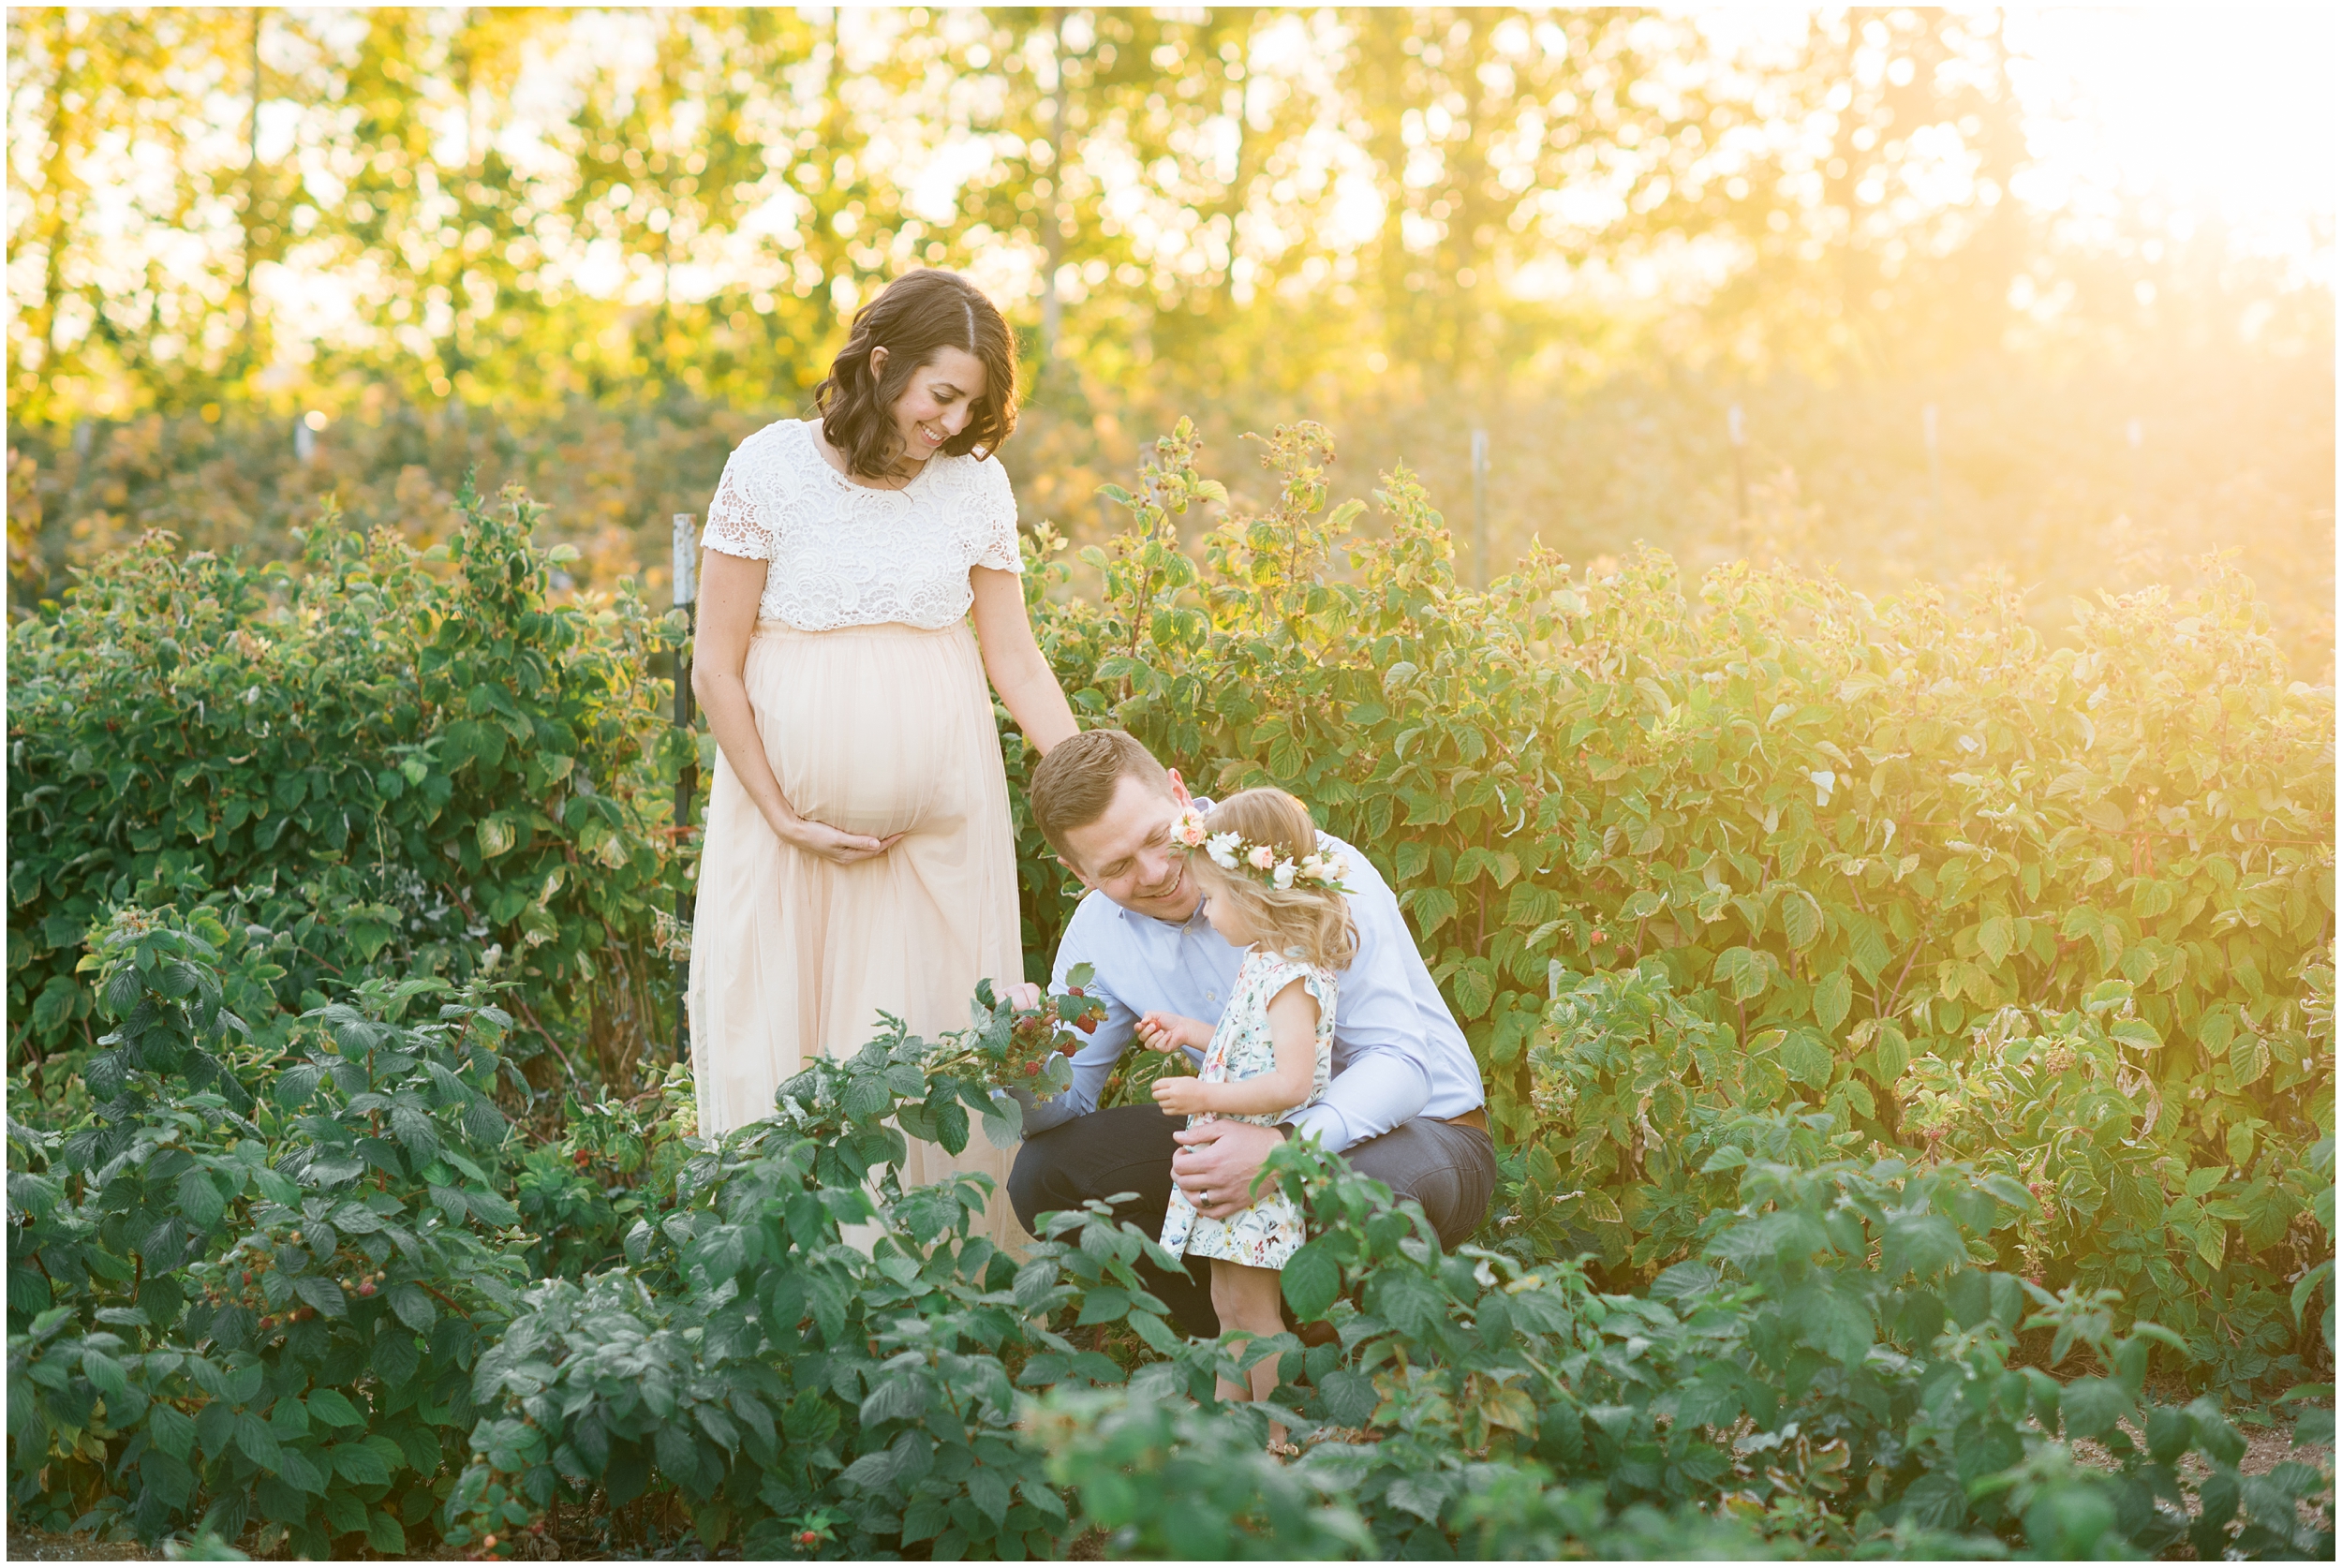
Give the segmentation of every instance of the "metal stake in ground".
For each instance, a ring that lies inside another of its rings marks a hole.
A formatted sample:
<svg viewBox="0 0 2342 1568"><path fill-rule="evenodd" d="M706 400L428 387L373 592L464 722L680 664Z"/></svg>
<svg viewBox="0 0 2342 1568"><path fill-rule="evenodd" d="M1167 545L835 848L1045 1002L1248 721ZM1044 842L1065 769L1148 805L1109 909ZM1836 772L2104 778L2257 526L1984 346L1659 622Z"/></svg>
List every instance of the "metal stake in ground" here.
<svg viewBox="0 0 2342 1568"><path fill-rule="evenodd" d="M1478 588L1485 593L1490 580L1487 507L1487 492L1489 469L1489 440L1487 430L1475 428L1472 433L1471 452L1474 507L1474 557Z"/></svg>
<svg viewBox="0 0 2342 1568"><path fill-rule="evenodd" d="M1939 529L1945 525L1944 505L1940 461L1937 405L1931 403L1924 406L1922 411L1923 434L1929 467L1934 523Z"/></svg>
<svg viewBox="0 0 2342 1568"><path fill-rule="evenodd" d="M683 730L691 753L677 779L674 807L674 846L680 854L690 827L697 785L696 746L692 734L695 715L690 684L689 637L696 630L695 588L696 546L694 514L683 513L673 516L673 577L675 606L687 614L687 642L674 652L674 725ZM689 959L675 960L676 1015L674 1060L689 1059L689 1019L685 1001L689 974ZM690 918L689 892L676 891L674 915L678 933L688 932Z"/></svg>
<svg viewBox="0 0 2342 1568"><path fill-rule="evenodd" d="M1745 422L1742 407L1736 403L1729 407L1727 424L1729 440L1732 448L1737 503L1736 520L1746 522L1749 511L1744 459L1746 437Z"/></svg>

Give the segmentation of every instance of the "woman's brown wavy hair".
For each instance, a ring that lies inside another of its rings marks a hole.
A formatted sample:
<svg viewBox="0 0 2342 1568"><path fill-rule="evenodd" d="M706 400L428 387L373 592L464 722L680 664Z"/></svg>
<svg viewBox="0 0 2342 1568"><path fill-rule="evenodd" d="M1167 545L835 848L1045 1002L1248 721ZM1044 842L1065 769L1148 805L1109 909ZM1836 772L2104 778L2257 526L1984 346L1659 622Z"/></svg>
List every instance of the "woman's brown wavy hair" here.
<svg viewBox="0 0 2342 1568"><path fill-rule="evenodd" d="M889 474L903 445L890 411L918 369L931 363L942 348L959 348L980 360L986 371L986 392L974 401L967 426L940 450L946 454L995 453L1015 429L1016 357L1014 337L997 308L979 289L954 272L924 268L897 278L854 315L847 343L813 395L825 437L857 474L875 479ZM870 351L882 347L888 351L882 375L871 375Z"/></svg>
<svg viewBox="0 0 2342 1568"><path fill-rule="evenodd" d="M1190 851L1190 864L1207 895L1232 903L1256 936L1256 943L1279 954L1298 951L1305 961L1331 971L1347 969L1356 954L1358 937L1343 894L1302 882L1280 891L1248 875L1225 871L1200 850ZM1235 832L1248 843L1272 845L1279 858L1297 862L1319 850L1318 836L1308 809L1297 797L1270 786L1242 791L1216 804L1204 820L1208 833Z"/></svg>

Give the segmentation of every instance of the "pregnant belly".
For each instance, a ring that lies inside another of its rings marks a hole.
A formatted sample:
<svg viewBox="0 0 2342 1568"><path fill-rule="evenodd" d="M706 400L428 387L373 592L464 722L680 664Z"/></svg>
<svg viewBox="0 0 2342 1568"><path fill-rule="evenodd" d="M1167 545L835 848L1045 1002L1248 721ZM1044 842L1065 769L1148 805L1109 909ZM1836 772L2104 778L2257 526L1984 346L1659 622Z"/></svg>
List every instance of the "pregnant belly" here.
<svg viewBox="0 0 2342 1568"><path fill-rule="evenodd" d="M876 658L788 658L773 681L751 681L751 699L776 775L792 806L801 815L846 832L873 836L955 831L964 819L962 777L965 770L965 685L908 638L911 647L891 647L879 640Z"/></svg>

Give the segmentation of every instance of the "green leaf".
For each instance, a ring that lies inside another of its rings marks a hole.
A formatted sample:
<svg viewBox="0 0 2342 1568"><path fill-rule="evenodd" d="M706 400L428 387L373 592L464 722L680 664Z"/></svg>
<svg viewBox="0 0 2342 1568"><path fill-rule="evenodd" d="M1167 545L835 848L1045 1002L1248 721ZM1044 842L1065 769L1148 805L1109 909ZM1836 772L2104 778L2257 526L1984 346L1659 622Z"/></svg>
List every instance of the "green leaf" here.
<svg viewBox="0 0 2342 1568"><path fill-rule="evenodd" d="M346 1305L343 1294L335 1280L318 1275L302 1275L292 1280L293 1286L302 1298L322 1315L329 1318L339 1318L346 1315Z"/></svg>
<svg viewBox="0 0 2342 1568"><path fill-rule="evenodd" d="M1449 982L1459 1017L1467 1022L1477 1019L1486 1013L1495 995L1494 982L1485 970L1476 962L1466 964L1456 971Z"/></svg>
<svg viewBox="0 0 2342 1568"><path fill-rule="evenodd" d="M1910 1061L1908 1041L1901 1028L1892 1022L1882 1022L1875 1050L1878 1080L1885 1085L1891 1086L1907 1071Z"/></svg>
<svg viewBox="0 0 2342 1568"><path fill-rule="evenodd" d="M197 1227L207 1230L217 1223L225 1213L226 1201L207 1173L199 1167L185 1171L180 1177L177 1188L177 1198L180 1208Z"/></svg>
<svg viewBox="0 0 2342 1568"><path fill-rule="evenodd" d="M310 1456L296 1448L286 1447L280 1450L278 1473L285 1482L302 1492L314 1496L321 1496L326 1490L328 1478L326 1473Z"/></svg>
<svg viewBox="0 0 2342 1568"><path fill-rule="evenodd" d="M2120 1383L2102 1377L2082 1377L2066 1383L2059 1401L2067 1437L2097 1438L2112 1429L2118 1421L2132 1414L2132 1399Z"/></svg>
<svg viewBox="0 0 2342 1568"><path fill-rule="evenodd" d="M1328 1243L1322 1237L1305 1243L1286 1263L1281 1281L1283 1295L1298 1322L1310 1323L1321 1320L1340 1294L1341 1286L1341 1268Z"/></svg>
<svg viewBox="0 0 2342 1568"><path fill-rule="evenodd" d="M1924 1281L1945 1268L1966 1262L1966 1250L1956 1223L1945 1216L1934 1213L1919 1215L1892 1215L1887 1220L1881 1256L1881 1274L1888 1282L1897 1281L1907 1269Z"/></svg>
<svg viewBox="0 0 2342 1568"><path fill-rule="evenodd" d="M437 1319L437 1308L425 1292L415 1283L402 1282L391 1286L387 1293L388 1301L398 1319L409 1328L419 1332L427 1331Z"/></svg>
<svg viewBox="0 0 2342 1568"><path fill-rule="evenodd" d="M1719 954L1712 968L1712 977L1726 986L1728 997L1735 1001L1742 1002L1756 999L1770 984L1770 968L1761 954L1745 946L1735 946Z"/></svg>
<svg viewBox="0 0 2342 1568"><path fill-rule="evenodd" d="M1426 942L1444 925L1455 917L1459 907L1456 897L1445 889L1435 887L1416 887L1406 890L1400 901L1411 910L1418 938Z"/></svg>
<svg viewBox="0 0 2342 1568"><path fill-rule="evenodd" d="M982 1118L983 1130L987 1140L995 1148L1005 1150L1015 1148L1022 1138L1022 1107L1013 1099L1004 1097L992 1102L992 1107Z"/></svg>
<svg viewBox="0 0 2342 1568"><path fill-rule="evenodd" d="M233 1430L235 1445L257 1464L273 1473L278 1472L283 1459L283 1451L276 1436L267 1423L248 1411L237 1414Z"/></svg>
<svg viewBox="0 0 2342 1568"><path fill-rule="evenodd" d="M403 1386L413 1375L420 1361L421 1354L410 1333L400 1331L393 1325L387 1328L377 1339L372 1359L373 1368L387 1387L394 1389Z"/></svg>
<svg viewBox="0 0 2342 1568"><path fill-rule="evenodd" d="M307 1408L313 1418L328 1426L348 1427L363 1425L363 1418L349 1399L337 1390L323 1387L311 1393L307 1399Z"/></svg>
<svg viewBox="0 0 2342 1568"><path fill-rule="evenodd" d="M1816 1022L1825 1035L1835 1035L1850 1010L1852 998L1852 981L1848 971L1842 968L1826 976L1816 988L1813 1004Z"/></svg>
<svg viewBox="0 0 2342 1568"><path fill-rule="evenodd" d="M366 1528L369 1543L375 1550L387 1558L404 1558L407 1554L407 1544L402 1526L398 1518L384 1508L369 1508L366 1512Z"/></svg>
<svg viewBox="0 0 2342 1568"><path fill-rule="evenodd" d="M1834 1068L1834 1058L1827 1046L1802 1028L1789 1030L1781 1046L1782 1067L1793 1080L1817 1087L1826 1087L1830 1081Z"/></svg>
<svg viewBox="0 0 2342 1568"><path fill-rule="evenodd" d="M273 1088L273 1096L279 1104L289 1109L298 1109L305 1105L315 1093L323 1077L323 1069L317 1064L300 1063L287 1068L278 1073Z"/></svg>
<svg viewBox="0 0 2342 1568"><path fill-rule="evenodd" d="M1818 903L1811 895L1800 890L1791 890L1780 896L1778 912L1790 947L1795 951L1802 952L1811 947L1820 937L1824 928L1824 915Z"/></svg>
<svg viewBox="0 0 2342 1568"><path fill-rule="evenodd" d="M879 1378L875 1386L859 1407L859 1419L866 1427L895 1420L915 1420L926 1412L931 1393L926 1378L918 1375L898 1376Z"/></svg>
<svg viewBox="0 0 2342 1568"><path fill-rule="evenodd" d="M121 1364L106 1354L93 1348L83 1350L81 1360L82 1372L102 1396L118 1404L127 1397L128 1385L126 1377Z"/></svg>
<svg viewBox="0 0 2342 1568"><path fill-rule="evenodd" d="M2156 1406L2147 1413L2144 1432L2149 1456L2157 1463L2169 1465L2175 1462L2192 1444L2194 1435L2192 1423L2186 1410L2166 1406Z"/></svg>
<svg viewBox="0 0 2342 1568"><path fill-rule="evenodd" d="M1902 1496L1903 1516L1918 1528L1941 1531L1956 1531L1967 1517L1967 1489L1954 1474L1932 1471L1917 1478Z"/></svg>
<svg viewBox="0 0 2342 1568"><path fill-rule="evenodd" d="M1737 1422L1744 1409L1742 1395L1735 1383L1720 1379L1701 1379L1683 1383L1679 1390L1675 1419L1685 1425L1727 1428Z"/></svg>
<svg viewBox="0 0 2342 1568"><path fill-rule="evenodd" d="M1874 1326L1869 1309L1833 1290L1809 1286L1791 1297L1792 1310L1805 1342L1846 1367L1858 1366L1866 1356L1874 1341Z"/></svg>
<svg viewBox="0 0 2342 1568"><path fill-rule="evenodd" d="M1161 1316L1154 1312L1134 1309L1127 1315L1126 1323L1150 1349L1163 1355L1174 1355L1185 1347L1179 1336L1171 1329Z"/></svg>
<svg viewBox="0 0 2342 1568"><path fill-rule="evenodd" d="M1075 1324L1076 1327L1120 1321L1130 1309L1130 1295L1125 1290L1111 1286L1095 1286L1085 1294L1082 1309Z"/></svg>
<svg viewBox="0 0 2342 1568"><path fill-rule="evenodd" d="M851 1120L866 1121L885 1115L894 1102L894 1091L882 1073L867 1072L852 1074L841 1101L842 1114Z"/></svg>
<svg viewBox="0 0 2342 1568"><path fill-rule="evenodd" d="M158 1401L148 1407L147 1427L150 1443L174 1457L185 1461L193 1450L196 1431L194 1419L171 1406Z"/></svg>
<svg viewBox="0 0 2342 1568"><path fill-rule="evenodd" d="M965 1483L970 1499L981 1514L997 1525L1004 1518L1011 1498L1011 1484L996 1470L980 1466L969 1473Z"/></svg>

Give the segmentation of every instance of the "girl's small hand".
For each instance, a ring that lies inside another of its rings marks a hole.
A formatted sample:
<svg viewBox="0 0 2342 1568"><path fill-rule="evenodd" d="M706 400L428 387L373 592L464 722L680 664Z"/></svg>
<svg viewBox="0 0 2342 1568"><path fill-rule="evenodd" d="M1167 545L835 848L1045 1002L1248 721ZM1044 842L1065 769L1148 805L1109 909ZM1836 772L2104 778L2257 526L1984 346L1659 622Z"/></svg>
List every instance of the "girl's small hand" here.
<svg viewBox="0 0 2342 1568"><path fill-rule="evenodd" d="M1152 1087L1153 1098L1165 1115L1192 1116L1208 1112L1208 1086L1197 1078L1179 1076L1156 1080Z"/></svg>
<svg viewBox="0 0 2342 1568"><path fill-rule="evenodd" d="M1136 1039L1148 1049L1164 1055L1183 1048L1208 1050L1213 1031L1212 1027L1192 1018L1163 1012L1149 1012L1140 1018L1135 1027Z"/></svg>

